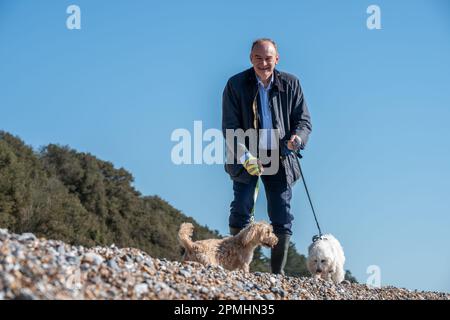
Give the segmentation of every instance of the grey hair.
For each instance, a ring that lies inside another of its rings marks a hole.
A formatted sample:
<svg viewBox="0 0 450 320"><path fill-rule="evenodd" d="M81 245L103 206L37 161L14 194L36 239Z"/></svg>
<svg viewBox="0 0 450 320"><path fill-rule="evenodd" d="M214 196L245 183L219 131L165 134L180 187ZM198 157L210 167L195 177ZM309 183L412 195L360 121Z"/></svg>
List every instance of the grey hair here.
<svg viewBox="0 0 450 320"><path fill-rule="evenodd" d="M274 47L277 53L278 53L278 50L277 45L274 40L273 40L269 38L258 38L260 39L256 39L252 44L251 51L252 53L255 46L260 44L264 42L270 42Z"/></svg>

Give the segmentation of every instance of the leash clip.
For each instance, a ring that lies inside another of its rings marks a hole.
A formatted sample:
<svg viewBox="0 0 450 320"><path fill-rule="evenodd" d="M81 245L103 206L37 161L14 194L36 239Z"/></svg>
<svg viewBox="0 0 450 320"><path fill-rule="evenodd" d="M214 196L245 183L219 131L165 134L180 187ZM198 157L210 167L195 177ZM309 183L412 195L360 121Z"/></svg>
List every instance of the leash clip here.
<svg viewBox="0 0 450 320"><path fill-rule="evenodd" d="M315 242L319 240L327 240L327 238L325 236L321 235L314 235L312 238L312 242Z"/></svg>

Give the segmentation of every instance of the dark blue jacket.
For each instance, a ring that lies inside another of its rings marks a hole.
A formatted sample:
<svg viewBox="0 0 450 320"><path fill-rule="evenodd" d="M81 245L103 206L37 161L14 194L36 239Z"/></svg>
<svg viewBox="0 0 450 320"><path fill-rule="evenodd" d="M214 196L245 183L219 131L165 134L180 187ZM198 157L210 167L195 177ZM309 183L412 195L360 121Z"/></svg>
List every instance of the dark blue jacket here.
<svg viewBox="0 0 450 320"><path fill-rule="evenodd" d="M280 147L284 148L286 141L290 139L292 134L297 134L302 140L301 149L304 149L312 129L310 114L298 78L291 74L274 69L274 81L269 93L269 107L272 113L273 127L279 129L280 137ZM256 75L253 67L231 77L228 81L223 92L222 109L222 130L225 138L225 129L239 129L246 130L257 127L259 122L258 108L254 108L254 102L260 105ZM283 151L279 154L287 155L281 158L282 165L284 166L288 183L293 184L300 176L300 169L296 153ZM225 170L233 180L245 183L249 182L252 178L240 163L225 163Z"/></svg>

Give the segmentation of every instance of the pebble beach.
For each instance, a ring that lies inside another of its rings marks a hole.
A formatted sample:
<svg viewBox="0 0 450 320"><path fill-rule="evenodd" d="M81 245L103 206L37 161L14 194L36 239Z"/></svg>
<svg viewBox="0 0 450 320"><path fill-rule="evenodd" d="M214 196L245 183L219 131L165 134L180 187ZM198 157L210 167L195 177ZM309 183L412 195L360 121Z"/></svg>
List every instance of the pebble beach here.
<svg viewBox="0 0 450 320"><path fill-rule="evenodd" d="M392 287L371 288L364 284L353 284L346 282L339 284L308 278L287 277L268 273L244 273L240 271L228 271L216 266L205 266L192 262L170 261L151 257L143 251L133 248L119 248L115 246L89 248L70 245L61 241L38 238L32 233L14 234L5 229L0 229L0 299L47 299L106 300L150 299L213 300L336 300L370 299L385 300L450 300L450 293L414 291Z"/></svg>

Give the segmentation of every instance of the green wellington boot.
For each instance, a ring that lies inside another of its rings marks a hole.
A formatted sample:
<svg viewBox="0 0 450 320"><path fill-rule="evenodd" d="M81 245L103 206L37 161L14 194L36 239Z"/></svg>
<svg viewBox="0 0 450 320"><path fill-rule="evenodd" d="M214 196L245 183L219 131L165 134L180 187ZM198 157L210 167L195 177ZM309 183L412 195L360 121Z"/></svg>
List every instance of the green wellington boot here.
<svg viewBox="0 0 450 320"><path fill-rule="evenodd" d="M229 227L231 237L232 236L234 236L238 234L242 229L240 228Z"/></svg>
<svg viewBox="0 0 450 320"><path fill-rule="evenodd" d="M280 274L284 275L284 268L286 264L290 239L290 234L277 234L278 239L278 243L275 247L271 249L271 267L272 273L276 274Z"/></svg>

